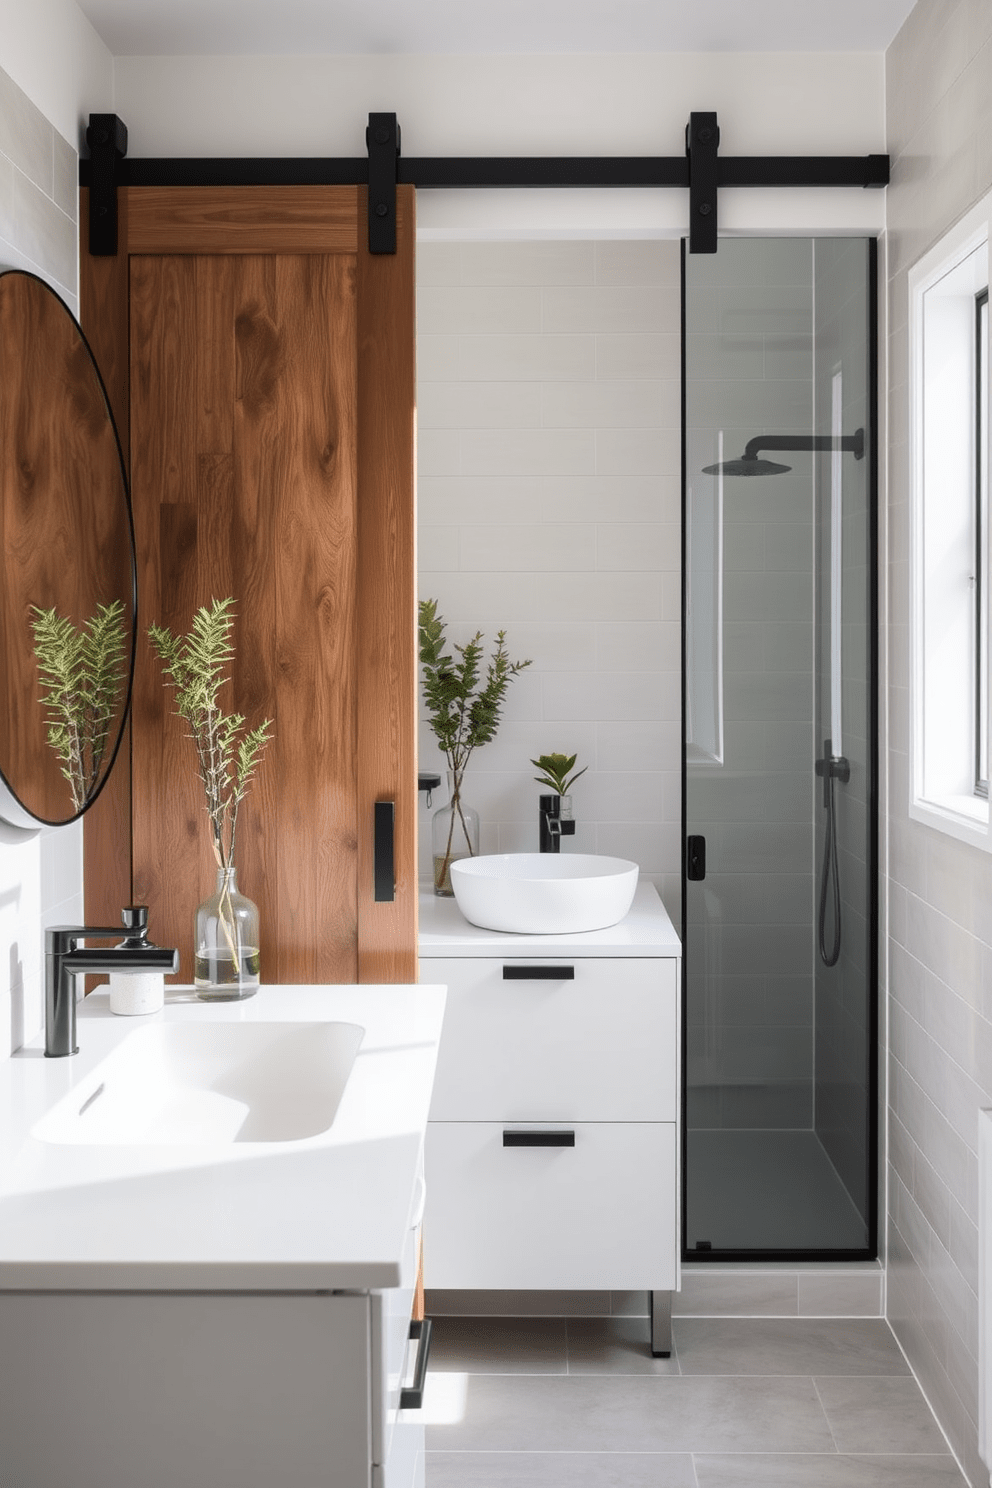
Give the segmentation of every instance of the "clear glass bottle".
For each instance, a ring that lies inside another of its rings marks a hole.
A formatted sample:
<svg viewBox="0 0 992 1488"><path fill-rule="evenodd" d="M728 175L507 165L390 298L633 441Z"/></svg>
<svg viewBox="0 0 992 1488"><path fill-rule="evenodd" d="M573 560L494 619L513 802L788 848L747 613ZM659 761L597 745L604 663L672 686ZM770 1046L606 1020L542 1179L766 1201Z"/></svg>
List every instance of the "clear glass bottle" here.
<svg viewBox="0 0 992 1488"><path fill-rule="evenodd" d="M449 804L434 812L432 823L433 871L435 895L449 897L453 895L450 877L450 863L459 859L479 854L479 814L464 802L462 796L462 782L464 771L448 770Z"/></svg>
<svg viewBox="0 0 992 1488"><path fill-rule="evenodd" d="M257 905L237 890L236 868L218 868L216 892L197 908L195 920L195 958L194 983L198 996L204 1000L240 1000L254 995L260 984L259 932L259 914Z"/></svg>

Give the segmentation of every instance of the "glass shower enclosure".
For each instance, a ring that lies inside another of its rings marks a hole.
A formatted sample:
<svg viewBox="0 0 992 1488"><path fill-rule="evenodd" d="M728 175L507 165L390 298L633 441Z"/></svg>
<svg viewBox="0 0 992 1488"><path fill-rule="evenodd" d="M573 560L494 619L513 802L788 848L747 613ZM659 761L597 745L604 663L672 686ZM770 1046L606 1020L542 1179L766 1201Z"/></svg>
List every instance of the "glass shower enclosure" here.
<svg viewBox="0 0 992 1488"><path fill-rule="evenodd" d="M684 1251L689 1259L862 1259L876 1254L876 1065L875 884L876 880L875 367L875 242L863 239L721 239L717 255L684 255L685 862L683 895L685 1084Z"/></svg>

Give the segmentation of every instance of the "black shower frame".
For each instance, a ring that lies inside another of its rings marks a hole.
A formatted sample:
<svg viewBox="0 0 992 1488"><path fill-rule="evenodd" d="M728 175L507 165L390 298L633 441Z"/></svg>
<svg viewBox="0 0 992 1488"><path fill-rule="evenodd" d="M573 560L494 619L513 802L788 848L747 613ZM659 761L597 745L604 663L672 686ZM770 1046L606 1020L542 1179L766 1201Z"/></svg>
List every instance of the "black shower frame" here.
<svg viewBox="0 0 992 1488"><path fill-rule="evenodd" d="M878 1259L879 1183L878 875L879 787L878 689L879 685L878 600L878 241L866 236L868 255L868 610L869 650L867 707L870 773L868 794L868 1061L868 1243L865 1248L743 1249L689 1250L686 1245L687 1205L688 1080L683 1078L681 1094L681 1260L704 1263L769 1262L780 1263L867 1261ZM687 886L687 758L685 734L687 657L687 534L686 239L681 240L681 307L682 627L682 887L681 1068L686 1073L688 1052L687 993L688 989Z"/></svg>

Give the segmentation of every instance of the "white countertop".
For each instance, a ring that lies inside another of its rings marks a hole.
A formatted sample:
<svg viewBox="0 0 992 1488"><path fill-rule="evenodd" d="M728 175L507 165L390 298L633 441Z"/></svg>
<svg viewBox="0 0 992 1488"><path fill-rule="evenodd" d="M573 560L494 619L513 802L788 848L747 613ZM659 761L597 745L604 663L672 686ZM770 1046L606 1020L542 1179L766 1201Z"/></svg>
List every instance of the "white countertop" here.
<svg viewBox="0 0 992 1488"><path fill-rule="evenodd" d="M557 935L514 934L475 927L464 918L454 899L435 895L429 886L421 889L419 900L419 953L422 958L460 957L559 956L563 954L587 957L681 957L681 943L653 884L641 880L636 889L632 907L624 919L610 928L577 934Z"/></svg>
<svg viewBox="0 0 992 1488"><path fill-rule="evenodd" d="M202 1003L182 989L169 989L164 1011L136 1018L110 1014L106 989L93 992L78 1008L78 1055L46 1060L41 1038L0 1065L0 1290L242 1290L303 1291L386 1288L400 1284L401 1259L414 1212L444 1004L443 986L266 986L246 1002ZM158 1021L340 1021L360 1024L366 1031L332 1126L323 1134L298 1141L179 1147L83 1146L40 1141L31 1132L48 1109L92 1075L94 1069L130 1032Z"/></svg>

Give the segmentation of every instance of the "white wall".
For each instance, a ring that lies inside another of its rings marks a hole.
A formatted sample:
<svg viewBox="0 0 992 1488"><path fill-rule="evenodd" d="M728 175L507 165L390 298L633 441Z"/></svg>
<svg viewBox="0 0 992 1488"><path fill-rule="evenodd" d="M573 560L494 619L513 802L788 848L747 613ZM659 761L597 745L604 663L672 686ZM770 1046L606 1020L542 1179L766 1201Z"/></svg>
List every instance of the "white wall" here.
<svg viewBox="0 0 992 1488"><path fill-rule="evenodd" d="M79 149L89 113L113 111L113 58L74 0L0 0L0 66L67 142Z"/></svg>
<svg viewBox="0 0 992 1488"><path fill-rule="evenodd" d="M978 1254L977 1151L979 1108L992 1105L992 856L909 819L909 633L908 269L992 184L992 9L987 0L920 0L886 55L888 137L893 166L888 202L888 426L886 685L888 736L887 848L888 944L883 967L890 1023L889 1093L888 1316L973 1484L989 1482L977 1455Z"/></svg>
<svg viewBox="0 0 992 1488"><path fill-rule="evenodd" d="M130 57L116 59L116 109L129 128L131 156L260 155L361 156L368 112L385 109L398 113L404 156L534 154L681 155L689 112L715 109L720 116L724 154L866 154L885 150L882 56L849 54L731 56L718 54L568 56ZM419 233L523 234L551 230L599 238L612 232L681 233L686 227L687 193L669 191L419 192ZM878 231L883 226L884 192L858 190L761 192L737 190L721 194L721 221L725 230Z"/></svg>
<svg viewBox="0 0 992 1488"><path fill-rule="evenodd" d="M465 779L464 798L481 813L483 852L537 851L539 787L530 760L543 753L579 754L578 767L589 767L572 792L577 832L564 849L631 857L660 889L676 924L680 915L681 724L680 635L680 268L677 242L606 241L427 244L418 249L418 455L420 596L437 598L452 640L462 643L482 628L490 649L497 630L506 629L510 657L534 662L510 684L498 738L474 754ZM420 768L445 772L435 737L421 726ZM421 806L420 871L430 878L429 812Z"/></svg>
<svg viewBox="0 0 992 1488"><path fill-rule="evenodd" d="M46 278L75 310L78 283L77 172L77 122L81 114L112 107L112 65L110 57L72 0L33 0L30 5L0 2L0 268L25 268ZM38 833L22 832L0 823L0 1059L35 1035L42 1023L42 936L46 924L82 922L82 830L80 825Z"/></svg>

